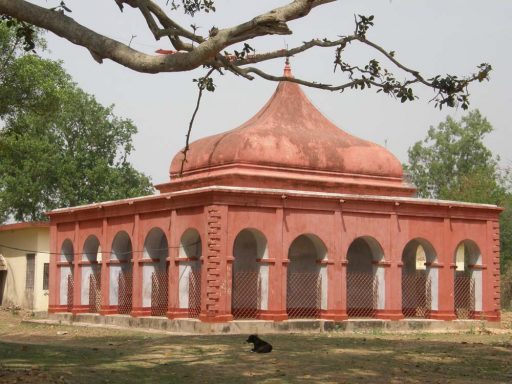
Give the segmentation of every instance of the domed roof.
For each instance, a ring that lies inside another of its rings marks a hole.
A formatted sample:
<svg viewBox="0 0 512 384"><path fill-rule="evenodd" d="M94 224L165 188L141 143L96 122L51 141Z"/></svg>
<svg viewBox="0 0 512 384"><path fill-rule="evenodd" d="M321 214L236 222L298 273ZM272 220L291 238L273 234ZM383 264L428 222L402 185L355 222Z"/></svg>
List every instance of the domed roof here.
<svg viewBox="0 0 512 384"><path fill-rule="evenodd" d="M155 186L162 192L215 185L306 190L326 192L411 196L416 190L403 181L403 172L401 164L395 156L381 146L356 137L338 128L315 108L295 82L281 81L271 98L255 116L237 128L226 132L201 139L190 144L185 163L181 151L173 158L170 169L171 182ZM285 68L284 76L293 77L288 63Z"/></svg>
<svg viewBox="0 0 512 384"><path fill-rule="evenodd" d="M326 171L347 174L392 177L402 177L402 167L397 158L384 148L378 145L351 135L337 127L318 111L295 82L282 81L278 86L273 96L255 116L237 128L223 133L197 140L191 144L183 170L183 174L227 164L255 164L309 170ZM170 171L172 177L178 176L181 169L183 155L180 151L173 159ZM291 72L287 64L285 75L289 76Z"/></svg>

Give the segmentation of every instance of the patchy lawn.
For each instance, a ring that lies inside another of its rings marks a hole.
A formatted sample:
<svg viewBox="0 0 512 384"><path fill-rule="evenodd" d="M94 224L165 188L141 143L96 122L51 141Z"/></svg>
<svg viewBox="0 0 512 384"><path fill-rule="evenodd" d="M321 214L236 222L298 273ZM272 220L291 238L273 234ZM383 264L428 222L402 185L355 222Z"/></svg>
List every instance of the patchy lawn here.
<svg viewBox="0 0 512 384"><path fill-rule="evenodd" d="M512 383L512 324L507 323L508 330L491 332L478 326L468 332L444 334L413 333L409 334L346 334L336 333L289 335L268 335L263 338L272 343L275 348L271 354L261 355L250 353L250 346L244 343L244 336L175 336L166 334L98 328L63 326L21 323L21 316L0 310L0 383L234 383L361 383Z"/></svg>

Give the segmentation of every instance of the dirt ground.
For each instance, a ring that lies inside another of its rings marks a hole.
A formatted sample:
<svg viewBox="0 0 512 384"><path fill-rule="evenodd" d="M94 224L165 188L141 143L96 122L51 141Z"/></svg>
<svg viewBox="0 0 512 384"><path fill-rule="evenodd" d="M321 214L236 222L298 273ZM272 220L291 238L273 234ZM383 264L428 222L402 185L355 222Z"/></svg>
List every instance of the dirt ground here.
<svg viewBox="0 0 512 384"><path fill-rule="evenodd" d="M226 383L454 383L512 383L512 313L504 314L503 330L491 330L478 323L468 331L448 334L426 333L392 334L373 332L353 334L336 333L281 335L265 335L265 339L273 344L274 350L269 354L253 354L243 335L203 336L182 336L126 330L26 323L22 322L23 314L0 310L0 383Z"/></svg>

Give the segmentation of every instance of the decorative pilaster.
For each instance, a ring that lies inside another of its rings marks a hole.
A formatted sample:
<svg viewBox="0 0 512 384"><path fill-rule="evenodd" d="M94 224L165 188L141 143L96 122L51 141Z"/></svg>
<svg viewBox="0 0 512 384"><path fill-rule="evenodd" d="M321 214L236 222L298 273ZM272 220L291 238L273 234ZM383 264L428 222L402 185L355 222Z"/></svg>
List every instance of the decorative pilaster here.
<svg viewBox="0 0 512 384"><path fill-rule="evenodd" d="M221 322L233 320L230 311L230 303L228 303L228 286L230 285L227 280L228 270L227 249L226 245L227 231L227 206L212 205L205 207L206 221L206 240L207 244L202 271L202 299L200 320L210 322Z"/></svg>
<svg viewBox="0 0 512 384"><path fill-rule="evenodd" d="M482 314L485 319L491 321L499 321L501 316L500 311L501 306L500 299L500 294L501 290L500 283L500 232L499 221L487 221L488 244L486 248L490 250L483 256L482 264L490 266L487 270L483 270L483 282L482 286L483 290L483 303Z"/></svg>

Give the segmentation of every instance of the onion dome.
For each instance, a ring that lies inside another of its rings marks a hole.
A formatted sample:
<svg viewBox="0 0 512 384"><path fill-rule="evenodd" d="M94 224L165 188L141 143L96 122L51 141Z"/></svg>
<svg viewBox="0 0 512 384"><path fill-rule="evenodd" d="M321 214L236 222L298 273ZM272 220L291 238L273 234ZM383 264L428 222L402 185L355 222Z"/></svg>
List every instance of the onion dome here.
<svg viewBox="0 0 512 384"><path fill-rule="evenodd" d="M388 194L409 196L415 192L411 186L403 183L403 172L401 164L395 156L381 146L354 136L338 128L330 121L310 102L297 83L288 81L281 81L272 97L255 116L239 127L232 130L195 141L191 144L181 173L184 153L180 152L172 159L170 170L171 182L156 187L163 192L190 187L213 185L247 186L311 190L345 193ZM292 77L290 66L286 63L284 77Z"/></svg>

